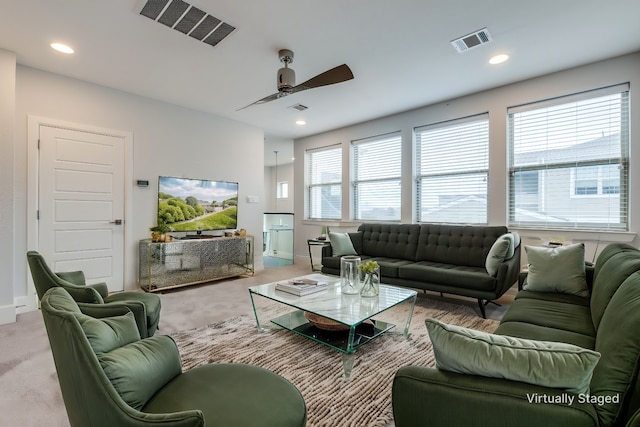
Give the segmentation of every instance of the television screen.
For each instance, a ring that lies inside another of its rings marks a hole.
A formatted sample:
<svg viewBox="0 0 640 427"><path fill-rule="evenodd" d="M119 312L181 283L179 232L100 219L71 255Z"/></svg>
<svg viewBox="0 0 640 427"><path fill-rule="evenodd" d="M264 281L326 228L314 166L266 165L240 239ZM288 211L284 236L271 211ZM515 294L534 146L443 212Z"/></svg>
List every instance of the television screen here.
<svg viewBox="0 0 640 427"><path fill-rule="evenodd" d="M158 224L164 223L173 231L199 231L237 229L238 183L231 182L160 176L158 183Z"/></svg>

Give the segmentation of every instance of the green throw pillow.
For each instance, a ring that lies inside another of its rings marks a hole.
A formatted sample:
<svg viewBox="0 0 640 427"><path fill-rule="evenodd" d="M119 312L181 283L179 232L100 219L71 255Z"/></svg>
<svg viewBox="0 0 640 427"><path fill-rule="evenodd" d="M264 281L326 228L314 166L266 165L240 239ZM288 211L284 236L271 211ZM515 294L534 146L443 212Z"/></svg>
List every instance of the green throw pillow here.
<svg viewBox="0 0 640 427"><path fill-rule="evenodd" d="M432 343L438 369L473 375L500 378L570 391L577 394L588 393L593 370L600 358L600 353L569 344L554 342L530 340L487 333L453 325L448 325L433 319L427 319L425 323Z"/></svg>
<svg viewBox="0 0 640 427"><path fill-rule="evenodd" d="M496 276L499 267L505 260L513 243L513 238L507 233L498 237L490 249L485 262L485 267L489 276ZM511 256L513 256L513 250L511 250Z"/></svg>
<svg viewBox="0 0 640 427"><path fill-rule="evenodd" d="M354 247L350 237L348 233L343 233L329 232L329 238L332 249L333 256L335 257L349 255L358 255Z"/></svg>
<svg viewBox="0 0 640 427"><path fill-rule="evenodd" d="M80 313L75 314L94 352L98 355L141 339L139 331L133 313L130 312L125 315L103 318L94 318L84 314Z"/></svg>
<svg viewBox="0 0 640 427"><path fill-rule="evenodd" d="M155 336L137 341L98 356L99 361L106 375L122 399L134 409L141 410L151 397L161 388L175 377L181 373L181 365L179 353L173 340L167 336Z"/></svg>
<svg viewBox="0 0 640 427"><path fill-rule="evenodd" d="M585 267L585 248L583 243L551 248L529 246L525 246L529 264L528 273L524 289L533 291L546 292L554 292L572 294L584 297L589 297L589 291L586 280Z"/></svg>

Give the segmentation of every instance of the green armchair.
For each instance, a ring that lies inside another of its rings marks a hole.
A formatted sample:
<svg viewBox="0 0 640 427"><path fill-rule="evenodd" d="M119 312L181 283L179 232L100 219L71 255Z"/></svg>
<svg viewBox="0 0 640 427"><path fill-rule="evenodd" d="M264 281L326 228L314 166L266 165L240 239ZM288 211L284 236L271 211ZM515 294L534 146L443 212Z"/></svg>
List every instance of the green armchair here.
<svg viewBox="0 0 640 427"><path fill-rule="evenodd" d="M125 307L134 314L141 337L146 338L154 335L158 327L161 308L161 301L158 295L139 292L120 292L109 295L107 285L103 283L86 285L84 273L79 271L60 273L55 273L50 269L41 255L35 251L28 251L27 257L32 276L39 299L41 300L48 289L55 287L61 287L67 290L74 300L81 305L88 304L101 304Z"/></svg>
<svg viewBox="0 0 640 427"><path fill-rule="evenodd" d="M107 305L78 305L63 287L54 287L46 292L41 301L42 312L65 405L71 426L111 427L116 426L187 426L304 427L306 423L306 405L298 389L281 376L260 367L240 364L210 364L197 367L183 373L178 349L171 337L158 335L143 339L139 337L133 316L125 307L111 307Z"/></svg>

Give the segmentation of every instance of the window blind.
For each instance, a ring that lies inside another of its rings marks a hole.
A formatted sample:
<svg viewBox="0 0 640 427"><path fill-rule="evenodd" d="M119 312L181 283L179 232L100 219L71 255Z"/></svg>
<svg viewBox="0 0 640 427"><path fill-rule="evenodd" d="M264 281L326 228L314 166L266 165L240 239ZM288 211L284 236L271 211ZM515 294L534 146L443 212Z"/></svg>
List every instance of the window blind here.
<svg viewBox="0 0 640 427"><path fill-rule="evenodd" d="M488 114L482 114L421 127L415 129L416 153L416 196L417 216L419 222L487 224L488 138Z"/></svg>
<svg viewBox="0 0 640 427"><path fill-rule="evenodd" d="M307 218L312 219L341 219L342 209L342 194L341 190L342 182L342 149L340 145L335 145L306 151L305 156L306 183L307 193Z"/></svg>
<svg viewBox="0 0 640 427"><path fill-rule="evenodd" d="M353 199L354 219L363 220L397 221L401 220L401 135L399 131L393 133L356 141L352 141Z"/></svg>
<svg viewBox="0 0 640 427"><path fill-rule="evenodd" d="M624 84L512 108L508 110L509 180L509 226L560 229L613 230L628 230L629 102L629 85Z"/></svg>

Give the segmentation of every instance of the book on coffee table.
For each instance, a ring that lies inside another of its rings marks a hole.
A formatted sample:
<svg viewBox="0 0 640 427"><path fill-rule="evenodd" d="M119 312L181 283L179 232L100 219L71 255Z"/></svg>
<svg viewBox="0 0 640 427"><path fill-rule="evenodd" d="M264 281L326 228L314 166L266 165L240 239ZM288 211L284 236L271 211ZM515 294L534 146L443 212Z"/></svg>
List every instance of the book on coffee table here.
<svg viewBox="0 0 640 427"><path fill-rule="evenodd" d="M284 282L278 282L275 287L276 290L286 292L298 296L302 296L323 291L328 288L328 282L319 282L315 280L302 278L304 279L294 279Z"/></svg>

